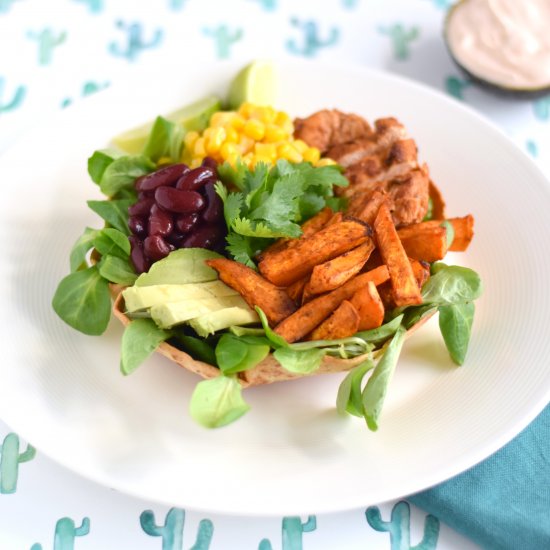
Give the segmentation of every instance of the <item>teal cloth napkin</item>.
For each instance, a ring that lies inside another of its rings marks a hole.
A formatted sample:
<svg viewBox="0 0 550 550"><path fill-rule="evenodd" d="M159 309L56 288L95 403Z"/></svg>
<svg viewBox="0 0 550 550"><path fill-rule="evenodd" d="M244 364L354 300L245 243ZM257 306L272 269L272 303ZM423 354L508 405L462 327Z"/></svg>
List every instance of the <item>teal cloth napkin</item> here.
<svg viewBox="0 0 550 550"><path fill-rule="evenodd" d="M483 462L460 475L434 488L412 496L407 500L435 516L485 549L512 550L550 550L550 404L519 436Z"/></svg>

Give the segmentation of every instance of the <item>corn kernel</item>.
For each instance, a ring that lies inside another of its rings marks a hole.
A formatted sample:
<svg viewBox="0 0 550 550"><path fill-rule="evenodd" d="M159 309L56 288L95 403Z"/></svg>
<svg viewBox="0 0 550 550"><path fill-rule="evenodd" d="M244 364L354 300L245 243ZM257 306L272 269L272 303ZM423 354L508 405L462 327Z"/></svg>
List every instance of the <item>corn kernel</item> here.
<svg viewBox="0 0 550 550"><path fill-rule="evenodd" d="M265 127L263 123L259 121L254 119L249 119L246 123L243 130L244 134L249 137L257 141L262 140L265 134Z"/></svg>
<svg viewBox="0 0 550 550"><path fill-rule="evenodd" d="M250 152L253 148L255 143L253 139L245 135L241 135L239 141L238 146L242 154L244 155Z"/></svg>
<svg viewBox="0 0 550 550"><path fill-rule="evenodd" d="M268 159L270 163L276 159L277 155L277 147L273 144L256 143L254 146L254 151L255 155Z"/></svg>
<svg viewBox="0 0 550 550"><path fill-rule="evenodd" d="M306 151L309 147L303 140L297 139L292 142L292 144L297 151L302 154Z"/></svg>
<svg viewBox="0 0 550 550"><path fill-rule="evenodd" d="M229 160L229 158L233 155L238 155L239 153L237 146L233 143L227 142L227 141L221 146L220 151L220 153L221 157L225 160Z"/></svg>
<svg viewBox="0 0 550 550"><path fill-rule="evenodd" d="M242 117L244 116L236 115L231 121L230 123L232 127L236 129L237 131L242 130L246 122L245 118Z"/></svg>
<svg viewBox="0 0 550 550"><path fill-rule="evenodd" d="M298 163L302 161L302 156L291 144L287 143L282 143L277 149L277 155L282 158L294 163Z"/></svg>
<svg viewBox="0 0 550 550"><path fill-rule="evenodd" d="M283 126L289 122L291 123L292 122L288 114L282 111L277 111L279 112L276 112L274 123L279 126Z"/></svg>
<svg viewBox="0 0 550 550"><path fill-rule="evenodd" d="M242 103L237 112L243 117L248 119L255 108L255 106L254 105L248 102L243 102L245 103Z"/></svg>
<svg viewBox="0 0 550 550"><path fill-rule="evenodd" d="M195 141L193 149L193 153L195 157L206 157L205 139L204 137L200 137Z"/></svg>
<svg viewBox="0 0 550 550"><path fill-rule="evenodd" d="M229 125L232 121L237 115L234 111L217 111L211 116L209 126L220 127Z"/></svg>
<svg viewBox="0 0 550 550"><path fill-rule="evenodd" d="M195 131L190 131L185 135L184 140L184 144L187 149L192 150L193 147L196 141L199 137L199 133Z"/></svg>
<svg viewBox="0 0 550 550"><path fill-rule="evenodd" d="M313 164L316 164L320 159L320 150L314 147L309 147L302 153L304 161L309 162Z"/></svg>
<svg viewBox="0 0 550 550"><path fill-rule="evenodd" d="M321 158L315 165L320 167L323 166L329 166L338 164L332 159L328 158Z"/></svg>
<svg viewBox="0 0 550 550"><path fill-rule="evenodd" d="M230 164L230 165L235 166L240 158L241 158L239 154L237 153L230 153L225 160Z"/></svg>
<svg viewBox="0 0 550 550"><path fill-rule="evenodd" d="M289 135L281 128L277 126L271 124L266 126L265 132L264 141L270 143L274 143L288 139Z"/></svg>
<svg viewBox="0 0 550 550"><path fill-rule="evenodd" d="M189 163L189 167L192 169L199 167L202 163L202 159L198 157L196 157Z"/></svg>
<svg viewBox="0 0 550 550"><path fill-rule="evenodd" d="M239 134L237 130L233 127L232 126L228 126L225 128L226 132L226 136L225 141L228 142L233 143L237 143L239 140Z"/></svg>
<svg viewBox="0 0 550 550"><path fill-rule="evenodd" d="M212 155L218 152L223 144L226 137L226 133L225 129L220 127L221 128L213 128L211 133L206 142L206 150L207 154Z"/></svg>

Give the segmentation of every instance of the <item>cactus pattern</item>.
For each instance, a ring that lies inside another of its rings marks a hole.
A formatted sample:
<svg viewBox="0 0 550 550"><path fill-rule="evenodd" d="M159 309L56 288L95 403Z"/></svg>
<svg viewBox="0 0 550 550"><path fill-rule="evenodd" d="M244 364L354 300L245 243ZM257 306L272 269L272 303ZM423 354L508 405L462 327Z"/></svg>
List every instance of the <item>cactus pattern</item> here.
<svg viewBox="0 0 550 550"><path fill-rule="evenodd" d="M184 7L186 0L169 0L169 8L173 11L178 11L182 9Z"/></svg>
<svg viewBox="0 0 550 550"><path fill-rule="evenodd" d="M534 103L534 111L535 115L539 120L544 121L550 120L550 96L545 97L538 100Z"/></svg>
<svg viewBox="0 0 550 550"><path fill-rule="evenodd" d="M89 534L90 526L90 520L86 517L83 518L82 523L80 527L75 527L74 521L68 517L64 517L57 521L54 536L54 545L53 550L74 550L75 538L87 535ZM39 544L34 544L30 550L42 550L42 546Z"/></svg>
<svg viewBox="0 0 550 550"><path fill-rule="evenodd" d="M4 91L4 79L0 76L0 114L3 112L7 112L15 109L20 106L25 96L26 92L26 88L23 86L18 86L11 100L4 104L2 102L2 98Z"/></svg>
<svg viewBox="0 0 550 550"><path fill-rule="evenodd" d="M436 8L447 10L456 0L432 0Z"/></svg>
<svg viewBox="0 0 550 550"><path fill-rule="evenodd" d="M339 38L339 29L334 27L330 28L329 36L323 41L319 36L317 24L314 20L302 21L296 18L291 18L291 24L303 32L304 42L301 48L293 39L287 41L286 47L291 53L308 57L313 57L320 48L327 47L336 44Z"/></svg>
<svg viewBox="0 0 550 550"><path fill-rule="evenodd" d="M277 8L277 0L252 0L258 2L265 11L275 11Z"/></svg>
<svg viewBox="0 0 550 550"><path fill-rule="evenodd" d="M0 0L0 13L7 13L11 7L13 3L17 0Z"/></svg>
<svg viewBox="0 0 550 550"><path fill-rule="evenodd" d="M152 39L148 42L143 41L143 27L141 23L133 23L128 25L121 21L117 21L116 26L121 30L126 32L127 38L126 47L119 46L117 42L112 42L109 46L109 52L113 55L121 57L125 57L128 61L133 62L141 51L146 49L153 48L160 44L163 37L163 33L161 29L157 29L154 33Z"/></svg>
<svg viewBox="0 0 550 550"><path fill-rule="evenodd" d="M230 51L232 44L242 39L243 35L243 31L240 27L231 33L229 29L225 24L214 29L208 28L203 29L203 33L207 36L214 38L218 58L222 59L226 59L230 57Z"/></svg>
<svg viewBox="0 0 550 550"><path fill-rule="evenodd" d="M29 31L27 37L38 42L38 61L39 65L44 66L48 65L52 62L54 49L58 46L64 43L67 37L67 33L63 31L57 34L50 28L45 28L37 33Z"/></svg>
<svg viewBox="0 0 550 550"><path fill-rule="evenodd" d="M284 517L282 521L282 550L302 550L303 547L302 542L303 538L301 534L314 531L316 528L316 516L309 516L306 522L302 523L301 518L296 516ZM259 545L258 550L272 550L271 544L268 539L263 539Z"/></svg>
<svg viewBox="0 0 550 550"><path fill-rule="evenodd" d="M342 4L344 8L349 9L353 9L358 5L359 1L360 0L342 0Z"/></svg>
<svg viewBox="0 0 550 550"><path fill-rule="evenodd" d="M167 514L165 520L165 524L161 526L155 525L155 516L153 511L149 510L144 511L140 516L140 523L143 530L148 535L153 536L162 537L162 550L182 550L183 546L183 536L185 516L185 511L181 509L171 508ZM195 543L189 550L208 550L213 536L213 523L209 520L200 520L199 527Z"/></svg>
<svg viewBox="0 0 550 550"><path fill-rule="evenodd" d="M425 520L424 529L424 535L420 543L411 547L410 538L410 507L407 502L401 501L394 506L391 513L391 520L387 522L382 521L380 511L378 507L369 507L365 513L367 521L371 527L377 531L390 533L391 550L435 550L437 544L439 533L439 520L432 515L428 515Z"/></svg>
<svg viewBox="0 0 550 550"><path fill-rule="evenodd" d="M100 13L103 9L103 0L76 0L74 1L81 2L87 4L90 11L90 12L95 13Z"/></svg>
<svg viewBox="0 0 550 550"><path fill-rule="evenodd" d="M461 79L455 76L448 76L445 81L445 87L447 92L452 96L460 100L464 100L464 89L470 85L472 81Z"/></svg>
<svg viewBox="0 0 550 550"><path fill-rule="evenodd" d="M538 157L538 147L537 143L533 140L527 140L526 145L527 150L531 156L536 157L534 158Z"/></svg>
<svg viewBox="0 0 550 550"><path fill-rule="evenodd" d="M383 34L387 35L391 38L393 46L395 59L402 60L408 59L410 52L410 42L417 39L420 35L419 29L416 25L406 32L405 28L400 24L396 24L390 27L379 27L379 32Z"/></svg>
<svg viewBox="0 0 550 550"><path fill-rule="evenodd" d="M19 464L32 460L35 456L36 450L29 444L24 452L19 453L19 447L20 443L19 438L16 433L10 433L6 435L0 448L0 494L10 494L15 492L17 487Z"/></svg>

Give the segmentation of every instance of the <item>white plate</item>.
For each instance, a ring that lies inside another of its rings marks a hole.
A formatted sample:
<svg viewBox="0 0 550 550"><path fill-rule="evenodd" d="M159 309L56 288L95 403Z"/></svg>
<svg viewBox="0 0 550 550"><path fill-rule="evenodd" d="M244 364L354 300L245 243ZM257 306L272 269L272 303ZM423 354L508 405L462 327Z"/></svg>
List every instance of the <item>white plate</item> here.
<svg viewBox="0 0 550 550"><path fill-rule="evenodd" d="M0 161L3 189L0 218L2 333L4 353L0 389L0 416L38 449L64 465L100 483L143 498L194 509L249 515L275 515L335 511L368 505L413 493L465 470L499 448L532 420L548 401L550 391L549 288L550 196L548 183L531 161L494 127L465 107L423 86L390 75L361 69L331 68L314 64L286 64L281 67L280 107L302 116L324 107L336 107L374 118L392 115L402 120L420 145L420 153L446 197L449 215L475 214L476 235L470 250L452 260L475 268L483 278L486 294L479 300L469 355L463 368L452 366L433 322L407 342L386 401L378 433L370 433L360 419L337 417L334 406L341 375L330 375L245 390L253 409L239 421L224 429L209 432L193 423L186 410L196 377L160 357L154 357L127 379L118 373L120 326L113 322L103 337L86 337L65 326L51 310L50 301L58 281L67 273L69 249L86 225L100 227L100 221L86 206L85 200L101 197L86 173L86 158L121 130L215 91L222 92L237 67L223 64L160 76L149 75L129 93L113 91L97 95L26 137Z"/></svg>

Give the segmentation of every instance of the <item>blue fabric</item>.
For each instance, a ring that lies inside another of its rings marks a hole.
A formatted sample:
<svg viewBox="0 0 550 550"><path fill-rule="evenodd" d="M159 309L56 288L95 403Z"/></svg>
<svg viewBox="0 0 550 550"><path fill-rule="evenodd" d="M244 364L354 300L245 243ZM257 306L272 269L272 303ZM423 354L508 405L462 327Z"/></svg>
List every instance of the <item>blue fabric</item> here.
<svg viewBox="0 0 550 550"><path fill-rule="evenodd" d="M409 501L437 517L443 522L460 532L485 549L512 550L550 550L550 404L523 432L503 448L483 462L460 475L438 486L410 497Z"/></svg>

